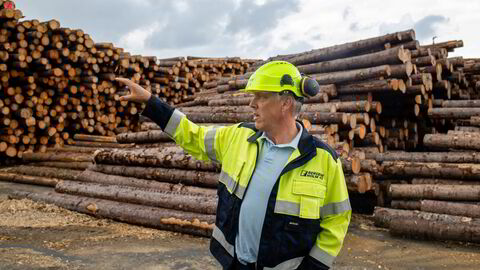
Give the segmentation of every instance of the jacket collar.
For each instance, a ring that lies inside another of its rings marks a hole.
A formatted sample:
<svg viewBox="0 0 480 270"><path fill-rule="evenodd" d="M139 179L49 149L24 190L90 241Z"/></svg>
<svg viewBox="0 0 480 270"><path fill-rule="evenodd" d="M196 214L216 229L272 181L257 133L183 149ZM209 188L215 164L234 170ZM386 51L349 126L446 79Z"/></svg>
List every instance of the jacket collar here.
<svg viewBox="0 0 480 270"><path fill-rule="evenodd" d="M316 148L313 137L312 135L308 133L308 132L301 121L296 120L296 122L302 125L303 129L298 145L298 149L301 155L313 150ZM251 143L255 142L257 140L262 136L263 132L255 128L252 128L255 133L248 138L247 141Z"/></svg>

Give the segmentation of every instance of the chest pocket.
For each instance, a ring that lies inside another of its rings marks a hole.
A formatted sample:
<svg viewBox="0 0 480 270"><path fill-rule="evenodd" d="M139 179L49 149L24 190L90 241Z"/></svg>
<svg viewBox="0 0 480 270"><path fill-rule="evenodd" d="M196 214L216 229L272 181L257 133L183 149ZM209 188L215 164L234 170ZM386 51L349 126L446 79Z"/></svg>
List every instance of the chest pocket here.
<svg viewBox="0 0 480 270"><path fill-rule="evenodd" d="M305 180L295 179L293 183L293 188L292 193L300 197L300 204L299 215L301 218L312 219L320 219L320 210L324 203L326 188L322 183L317 182Z"/></svg>

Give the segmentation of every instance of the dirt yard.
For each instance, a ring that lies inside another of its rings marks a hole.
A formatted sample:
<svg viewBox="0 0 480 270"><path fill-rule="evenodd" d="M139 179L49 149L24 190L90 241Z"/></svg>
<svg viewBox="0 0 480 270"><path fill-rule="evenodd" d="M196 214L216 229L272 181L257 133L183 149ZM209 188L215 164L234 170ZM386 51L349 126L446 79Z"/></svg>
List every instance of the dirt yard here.
<svg viewBox="0 0 480 270"><path fill-rule="evenodd" d="M41 190L45 188L0 182L0 269L185 269L220 269L218 265L210 255L208 249L208 239L134 226L103 219L99 219L69 211L55 206L24 200L8 200L7 195L12 190ZM333 269L479 269L480 261L480 245L437 242L429 242L392 238L385 230L374 227L368 216L354 215L344 247Z"/></svg>

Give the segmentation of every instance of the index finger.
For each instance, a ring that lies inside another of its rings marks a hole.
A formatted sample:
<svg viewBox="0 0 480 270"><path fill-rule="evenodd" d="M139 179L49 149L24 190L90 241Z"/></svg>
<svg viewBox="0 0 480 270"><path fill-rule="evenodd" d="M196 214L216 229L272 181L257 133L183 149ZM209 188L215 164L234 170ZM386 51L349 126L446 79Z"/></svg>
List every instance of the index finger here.
<svg viewBox="0 0 480 270"><path fill-rule="evenodd" d="M133 85L133 82L131 80L124 78L115 78L115 80L127 85L131 85L129 86Z"/></svg>

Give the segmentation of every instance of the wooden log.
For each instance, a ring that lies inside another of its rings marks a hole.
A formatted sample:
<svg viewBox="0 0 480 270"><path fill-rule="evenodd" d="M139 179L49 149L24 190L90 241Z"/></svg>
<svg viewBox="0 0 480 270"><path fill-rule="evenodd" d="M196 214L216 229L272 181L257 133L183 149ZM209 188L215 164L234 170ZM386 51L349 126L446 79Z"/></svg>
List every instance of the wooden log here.
<svg viewBox="0 0 480 270"><path fill-rule="evenodd" d="M53 204L71 210L101 218L108 218L127 223L173 231L201 236L209 237L213 229L215 219L215 215L207 215L195 213L191 213L175 210L124 203L65 194L61 194L53 192L45 193L33 193L16 191L11 196L12 198L19 199L27 198L36 201Z"/></svg>
<svg viewBox="0 0 480 270"><path fill-rule="evenodd" d="M470 124L474 126L480 127L480 116L474 116L470 117Z"/></svg>
<svg viewBox="0 0 480 270"><path fill-rule="evenodd" d="M34 176L40 177L51 178L61 179L68 180L75 180L77 176L82 172L78 170L65 169L61 168L41 167L25 165L18 165L20 166L9 167L1 169L0 171L3 172L15 174Z"/></svg>
<svg viewBox="0 0 480 270"><path fill-rule="evenodd" d="M411 180L411 184L418 185L424 184L437 185L480 185L480 181L473 181L469 180L465 181L457 179L451 179L431 178L414 178Z"/></svg>
<svg viewBox="0 0 480 270"><path fill-rule="evenodd" d="M92 160L92 155L85 153L50 153L52 152L44 153L30 152L26 152L24 153L23 154L23 160L26 162L43 162L47 161L70 162L88 162Z"/></svg>
<svg viewBox="0 0 480 270"><path fill-rule="evenodd" d="M310 112L303 112L299 114L298 118L301 119L305 119L309 121L310 123L315 124L346 124L350 123L350 125L352 128L356 126L356 118L346 113L328 113L320 112L316 113Z"/></svg>
<svg viewBox="0 0 480 270"><path fill-rule="evenodd" d="M394 219L390 225L390 233L394 235L413 238L418 238L432 240L447 240L480 243L480 227L469 225L462 223L449 223L434 221L430 221L419 219Z"/></svg>
<svg viewBox="0 0 480 270"><path fill-rule="evenodd" d="M212 123L216 122L221 123L232 123L249 122L253 122L253 113L187 113L186 115L189 120L196 123Z"/></svg>
<svg viewBox="0 0 480 270"><path fill-rule="evenodd" d="M28 175L24 175L13 173L0 172L0 181L12 182L25 184L46 186L53 187L62 179L44 177L32 176Z"/></svg>
<svg viewBox="0 0 480 270"><path fill-rule="evenodd" d="M125 133L117 134L116 139L119 143L147 143L166 142L173 141L172 138L167 135L167 134L160 130L149 130L149 131Z"/></svg>
<svg viewBox="0 0 480 270"><path fill-rule="evenodd" d="M417 200L392 200L391 203L391 207L395 209L418 210L420 210L421 206L421 202Z"/></svg>
<svg viewBox="0 0 480 270"><path fill-rule="evenodd" d="M389 192L392 198L405 199L429 199L446 200L469 201L474 201L480 199L480 187L475 185L413 185L392 184L390 187Z"/></svg>
<svg viewBox="0 0 480 270"><path fill-rule="evenodd" d="M343 94L341 95L348 94L364 93L373 92L388 92L398 90L398 81L394 79L395 80L377 80L365 82L360 82L342 85L338 86L337 89L338 94Z"/></svg>
<svg viewBox="0 0 480 270"><path fill-rule="evenodd" d="M362 173L360 174L350 175L346 175L346 177L345 178L348 190L351 191L360 193L364 193L372 189L372 178L370 174L368 173Z"/></svg>
<svg viewBox="0 0 480 270"><path fill-rule="evenodd" d="M342 159L342 165L344 173L349 173L356 174L360 173L361 166L360 165L360 159L356 157L350 157L352 158L348 158Z"/></svg>
<svg viewBox="0 0 480 270"><path fill-rule="evenodd" d="M102 148L132 148L136 145L132 144L125 144L115 143L101 142L81 141L73 141L73 140L68 142L70 145L87 147Z"/></svg>
<svg viewBox="0 0 480 270"><path fill-rule="evenodd" d="M377 160L377 162L392 161L424 162L452 163L480 163L480 154L473 152L415 152L393 151L389 151L384 153L367 153L365 158Z"/></svg>
<svg viewBox="0 0 480 270"><path fill-rule="evenodd" d="M480 164L462 163L421 163L417 162L393 161L384 161L382 164L383 169L382 174L391 176L414 177L429 177L446 178L469 179L476 180L480 179Z"/></svg>
<svg viewBox="0 0 480 270"><path fill-rule="evenodd" d="M429 221L440 221L453 224L462 223L478 226L480 225L480 219L461 216L449 215L416 211L405 210L384 208L382 207L375 207L374 214L374 221L376 226L385 228L389 228L392 220L399 219L409 219L407 220L416 219L421 219Z"/></svg>
<svg viewBox="0 0 480 270"><path fill-rule="evenodd" d="M464 119L469 118L473 116L480 116L480 108L452 108L448 107L450 108L432 108L428 110L428 116L431 118L439 119L437 118L446 119Z"/></svg>
<svg viewBox="0 0 480 270"><path fill-rule="evenodd" d="M346 58L339 59L312 64L304 65L296 65L300 72L307 74L312 74L357 69L370 67L383 65L396 64L402 64L410 60L410 55L406 53L403 47L398 47L370 54L363 55Z"/></svg>
<svg viewBox="0 0 480 270"><path fill-rule="evenodd" d="M390 66L386 65L371 67L360 69L351 70L334 72L328 73L312 74L311 77L315 79L318 83L322 85L329 84L335 84L344 83L363 80L376 78L381 77L389 77L391 74Z"/></svg>
<svg viewBox="0 0 480 270"><path fill-rule="evenodd" d="M385 43L390 43L394 44L400 42L415 40L415 34L413 30L406 30L408 31L394 33L348 43L333 46L310 51L300 55L295 55L292 57L288 57L285 59L275 59L278 60L287 60L295 65L299 65L313 63L335 59L353 56L361 54L367 51L383 48Z"/></svg>
<svg viewBox="0 0 480 270"><path fill-rule="evenodd" d="M74 137L75 140L83 141L98 142L115 143L117 142L115 137L103 136L94 135L84 134L75 134Z"/></svg>
<svg viewBox="0 0 480 270"><path fill-rule="evenodd" d="M469 108L476 107L480 107L480 100L446 100L442 102L442 107L465 108L465 107Z"/></svg>
<svg viewBox="0 0 480 270"><path fill-rule="evenodd" d="M457 149L480 150L480 138L461 136L456 135L438 134L425 134L423 141L424 145L429 148L442 149L452 148Z"/></svg>
<svg viewBox="0 0 480 270"><path fill-rule="evenodd" d="M130 166L118 166L99 164L92 164L89 168L89 170L111 175L118 175L128 177L135 177L145 179L171 183L213 188L217 187L219 174L214 172L197 171L193 170L184 170L168 168L169 169L159 168L140 167Z"/></svg>
<svg viewBox="0 0 480 270"><path fill-rule="evenodd" d="M210 214L214 215L216 212L216 198L212 196L187 195L180 193L162 191L153 189L137 188L115 185L109 185L93 183L85 183L73 181L60 181L55 187L55 191L59 193L89 197L121 202L171 209L204 214Z"/></svg>
<svg viewBox="0 0 480 270"><path fill-rule="evenodd" d="M173 191L177 192L181 192L187 194L201 195L208 196L213 196L217 193L215 189L206 188L190 186L185 186L181 184L177 184L165 183L149 180L142 179L133 177L127 177L115 175L110 175L88 170L84 170L81 174L77 176L76 181L105 184L108 185L117 185L126 186L159 190L169 192Z"/></svg>
<svg viewBox="0 0 480 270"><path fill-rule="evenodd" d="M148 166L197 170L215 171L218 170L219 166L215 164L196 160L192 156L185 154L181 148L175 147L170 148L158 149L134 149L130 150L116 149L101 149L94 153L94 159L95 163L115 165L142 166Z"/></svg>
<svg viewBox="0 0 480 270"><path fill-rule="evenodd" d="M91 147L87 147L73 146L65 145L61 147L50 147L46 149L46 152L56 152L83 153L92 153L97 150L96 149Z"/></svg>
<svg viewBox="0 0 480 270"><path fill-rule="evenodd" d="M59 168L77 170L84 170L88 168L92 163L90 162L64 162L49 161L45 162L37 162L29 163L28 165L32 166L41 167L48 167Z"/></svg>
<svg viewBox="0 0 480 270"><path fill-rule="evenodd" d="M414 69L414 68L413 64L409 61L406 62L406 63L398 65L389 65L390 69L390 77L393 78L398 78L402 79L407 78L411 75Z"/></svg>
<svg viewBox="0 0 480 270"><path fill-rule="evenodd" d="M446 214L460 216L465 216L475 218L480 218L480 205L477 203L450 202L446 201L427 200L420 200L420 210L425 212L429 212L442 214Z"/></svg>

